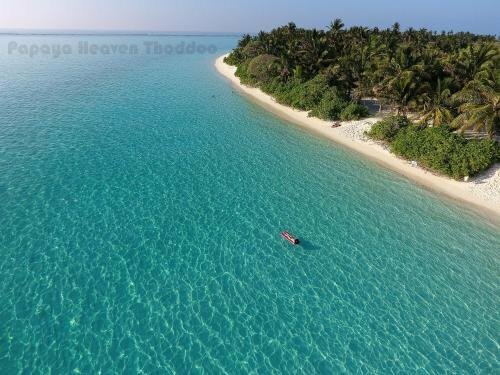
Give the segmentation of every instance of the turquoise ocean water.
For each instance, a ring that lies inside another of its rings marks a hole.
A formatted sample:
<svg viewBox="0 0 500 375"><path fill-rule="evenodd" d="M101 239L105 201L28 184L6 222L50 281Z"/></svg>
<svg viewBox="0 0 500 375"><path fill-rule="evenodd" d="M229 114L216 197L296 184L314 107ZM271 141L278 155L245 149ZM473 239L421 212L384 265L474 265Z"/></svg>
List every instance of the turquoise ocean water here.
<svg viewBox="0 0 500 375"><path fill-rule="evenodd" d="M237 93L216 72L212 64L217 54L147 55L142 47L145 40L175 45L180 42L216 45L219 55L235 46L237 37L44 36L40 37L2 36L0 46L0 374L221 373L336 373L343 372L496 373L500 372L499 327L500 230L479 217L334 144L276 118ZM100 44L139 44L139 55L102 55L29 56L8 52L8 43L13 40L20 44L72 44L84 41ZM303 247L292 247L278 236L284 228L303 238Z"/></svg>

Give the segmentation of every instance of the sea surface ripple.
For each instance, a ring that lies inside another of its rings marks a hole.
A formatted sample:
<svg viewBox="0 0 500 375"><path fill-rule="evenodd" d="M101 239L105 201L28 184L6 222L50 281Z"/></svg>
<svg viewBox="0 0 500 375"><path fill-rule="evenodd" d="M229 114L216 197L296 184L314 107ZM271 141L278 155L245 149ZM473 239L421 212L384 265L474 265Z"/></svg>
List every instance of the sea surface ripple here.
<svg viewBox="0 0 500 375"><path fill-rule="evenodd" d="M338 146L272 116L234 91L213 69L214 55L70 55L57 58L4 53L11 37L0 37L0 322L0 374L241 373L499 373L499 269L500 231L479 217ZM220 54L236 45L235 37L178 37L86 36L96 43L143 43L144 38L173 44L183 41L217 45ZM18 36L18 43L74 43L82 36ZM290 247L278 234L286 228L303 239L302 247Z"/></svg>

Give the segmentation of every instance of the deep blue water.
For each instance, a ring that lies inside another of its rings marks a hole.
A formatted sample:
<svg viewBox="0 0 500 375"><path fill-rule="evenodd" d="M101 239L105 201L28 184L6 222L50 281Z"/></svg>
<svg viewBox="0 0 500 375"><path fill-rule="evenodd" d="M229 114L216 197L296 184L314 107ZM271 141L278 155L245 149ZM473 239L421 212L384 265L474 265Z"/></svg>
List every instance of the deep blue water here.
<svg viewBox="0 0 500 375"><path fill-rule="evenodd" d="M236 45L235 37L4 36L0 38L0 366L1 374L30 373L51 374L168 373L329 373L347 372L496 373L500 372L499 327L500 230L477 216L340 147L269 114L232 90L213 68L213 59ZM159 41L163 44L192 43L217 46L217 54L146 55L143 41ZM14 40L18 44L71 44L74 53L57 57L8 53L8 43ZM141 48L137 55L80 55L75 47L79 41L108 45L113 43L136 44ZM303 238L303 247L291 247L278 235L285 228Z"/></svg>

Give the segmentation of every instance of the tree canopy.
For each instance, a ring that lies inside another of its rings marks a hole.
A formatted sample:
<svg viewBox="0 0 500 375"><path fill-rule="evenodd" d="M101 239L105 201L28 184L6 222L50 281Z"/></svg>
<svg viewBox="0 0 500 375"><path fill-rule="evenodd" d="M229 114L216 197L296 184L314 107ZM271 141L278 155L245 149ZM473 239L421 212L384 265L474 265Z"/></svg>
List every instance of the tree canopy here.
<svg viewBox="0 0 500 375"><path fill-rule="evenodd" d="M500 44L496 36L478 35L466 32L435 32L424 29L416 30L411 28L402 32L398 23L387 29L369 28L357 26L346 29L340 19L336 19L324 30L298 28L294 23L252 36L246 34L225 61L238 67L238 74L245 83L258 86L284 103L311 111L313 115L325 118L339 118L342 111L350 105L349 113L361 115L364 111L356 107L362 97L374 97L391 107L398 114L413 113L419 118L420 123L435 126L448 125L461 130L469 129L488 132L492 136L500 125ZM312 93L313 99L304 98Z"/></svg>

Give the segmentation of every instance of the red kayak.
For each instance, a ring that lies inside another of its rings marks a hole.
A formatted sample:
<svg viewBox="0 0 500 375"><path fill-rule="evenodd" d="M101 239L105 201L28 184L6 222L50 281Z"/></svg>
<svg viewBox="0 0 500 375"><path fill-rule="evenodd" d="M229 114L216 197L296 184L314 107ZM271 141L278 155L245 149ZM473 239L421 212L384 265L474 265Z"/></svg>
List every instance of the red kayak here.
<svg viewBox="0 0 500 375"><path fill-rule="evenodd" d="M287 231L283 231L281 234L281 236L292 244L294 245L298 245L300 243L299 239L294 237Z"/></svg>

